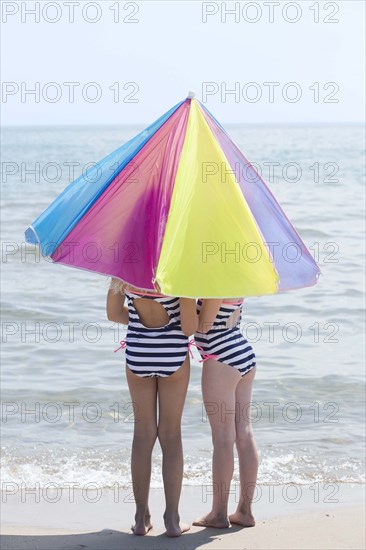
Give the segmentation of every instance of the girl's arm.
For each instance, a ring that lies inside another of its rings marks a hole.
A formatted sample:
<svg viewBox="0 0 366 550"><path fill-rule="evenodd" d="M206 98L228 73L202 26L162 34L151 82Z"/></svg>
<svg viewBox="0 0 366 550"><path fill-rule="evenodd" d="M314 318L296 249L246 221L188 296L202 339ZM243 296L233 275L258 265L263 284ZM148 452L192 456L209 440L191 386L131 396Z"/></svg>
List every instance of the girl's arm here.
<svg viewBox="0 0 366 550"><path fill-rule="evenodd" d="M194 299L186 298L180 298L180 310L181 326L182 330L186 336L190 336L196 332L198 325L198 316L196 310L196 302Z"/></svg>
<svg viewBox="0 0 366 550"><path fill-rule="evenodd" d="M199 317L198 332L207 333L211 328L219 310L223 300L221 299L204 299L202 305Z"/></svg>
<svg viewBox="0 0 366 550"><path fill-rule="evenodd" d="M128 307L124 306L125 298L125 294L121 291L115 292L113 287L116 283L116 279L112 278L111 284L109 290L108 290L106 306L107 316L109 320L126 325L128 325Z"/></svg>

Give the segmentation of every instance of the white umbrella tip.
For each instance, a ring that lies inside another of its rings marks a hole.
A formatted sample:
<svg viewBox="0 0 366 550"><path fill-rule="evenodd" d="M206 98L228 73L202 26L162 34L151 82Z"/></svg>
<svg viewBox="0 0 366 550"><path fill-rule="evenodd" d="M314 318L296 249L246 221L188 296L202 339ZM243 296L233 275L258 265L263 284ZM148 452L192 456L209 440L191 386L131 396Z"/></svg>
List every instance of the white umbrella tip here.
<svg viewBox="0 0 366 550"><path fill-rule="evenodd" d="M189 91L188 94L187 98L193 99L195 97L196 93L193 91Z"/></svg>

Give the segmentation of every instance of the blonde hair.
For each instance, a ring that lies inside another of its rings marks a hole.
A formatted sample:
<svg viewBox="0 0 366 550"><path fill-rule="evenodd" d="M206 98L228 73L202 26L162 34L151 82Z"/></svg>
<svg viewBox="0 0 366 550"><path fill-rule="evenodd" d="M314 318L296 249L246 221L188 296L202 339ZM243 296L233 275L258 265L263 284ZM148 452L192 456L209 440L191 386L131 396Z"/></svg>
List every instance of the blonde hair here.
<svg viewBox="0 0 366 550"><path fill-rule="evenodd" d="M114 294L118 294L119 292L123 293L130 288L131 288L129 284L124 282L119 279L112 277L111 280L110 284L109 289L113 291Z"/></svg>
<svg viewBox="0 0 366 550"><path fill-rule="evenodd" d="M131 291L139 294L146 295L150 295L165 296L159 292L136 287L132 285L114 277L111 277L111 281L110 284L109 289L113 291L114 294L123 293L123 294L127 291Z"/></svg>

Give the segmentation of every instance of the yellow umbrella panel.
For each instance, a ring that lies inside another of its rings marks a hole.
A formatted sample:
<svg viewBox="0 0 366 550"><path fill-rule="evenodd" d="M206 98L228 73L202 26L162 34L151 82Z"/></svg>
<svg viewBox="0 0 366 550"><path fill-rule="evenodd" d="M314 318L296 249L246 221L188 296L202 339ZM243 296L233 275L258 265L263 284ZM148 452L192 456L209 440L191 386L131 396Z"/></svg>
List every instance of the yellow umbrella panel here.
<svg viewBox="0 0 366 550"><path fill-rule="evenodd" d="M168 295L202 297L230 297L247 296L277 293L279 277L259 229L247 204L234 174L219 144L207 123L201 109L196 100L192 100L185 137L175 181L171 204L155 278L162 293Z"/></svg>

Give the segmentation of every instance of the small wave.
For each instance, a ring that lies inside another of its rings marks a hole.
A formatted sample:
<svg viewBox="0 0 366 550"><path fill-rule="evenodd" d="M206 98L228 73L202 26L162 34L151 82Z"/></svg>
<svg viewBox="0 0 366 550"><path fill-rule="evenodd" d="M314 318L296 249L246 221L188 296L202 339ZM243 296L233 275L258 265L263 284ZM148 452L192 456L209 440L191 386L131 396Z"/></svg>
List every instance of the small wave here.
<svg viewBox="0 0 366 550"><path fill-rule="evenodd" d="M126 448L116 452L107 449L103 452L92 450L70 454L60 451L44 452L34 456L31 452L21 456L5 450L1 463L3 484L10 483L32 489L52 484L61 488L67 488L71 484L76 488L82 488L90 484L95 484L102 488L111 488L117 484L127 484L131 483L130 468L130 449ZM317 460L314 456L292 452L275 455L262 449L258 479L258 484L283 484L292 483L303 485L314 482L323 483L365 483L364 465L359 461L348 458L338 458ZM212 480L211 471L211 453L207 452L204 456L186 455L185 460L183 484L193 486L210 484ZM151 487L162 488L161 462L162 458L160 452L153 455ZM236 458L233 482L239 482L238 463Z"/></svg>

